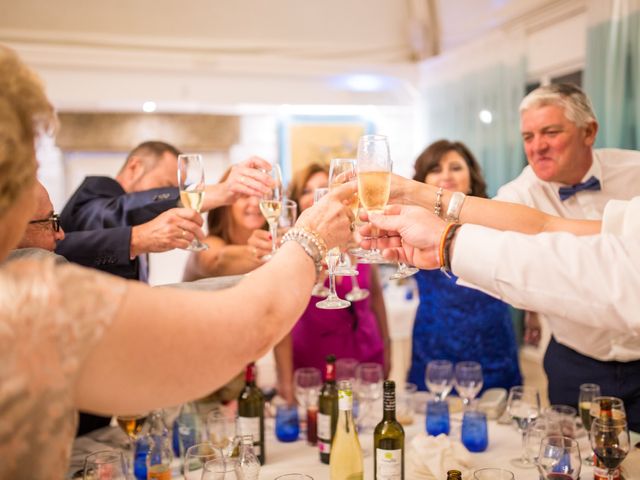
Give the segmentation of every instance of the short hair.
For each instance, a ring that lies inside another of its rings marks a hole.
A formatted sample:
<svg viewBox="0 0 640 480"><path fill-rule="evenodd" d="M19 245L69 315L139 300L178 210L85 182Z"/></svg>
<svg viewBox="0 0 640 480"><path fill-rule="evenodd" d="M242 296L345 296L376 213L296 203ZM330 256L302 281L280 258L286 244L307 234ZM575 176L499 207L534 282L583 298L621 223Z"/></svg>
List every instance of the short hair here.
<svg viewBox="0 0 640 480"><path fill-rule="evenodd" d="M299 202L307 182L314 174L321 173L329 174L329 166L325 163L311 162L303 168L295 172L290 183L287 197L297 203L296 204L300 214L301 210Z"/></svg>
<svg viewBox="0 0 640 480"><path fill-rule="evenodd" d="M40 135L53 133L57 125L57 119L53 108L46 96L43 85L37 75L22 62L13 50L0 45L0 218L11 207L24 189L35 181L37 166L35 155L35 142Z"/></svg>
<svg viewBox="0 0 640 480"><path fill-rule="evenodd" d="M579 128L585 127L588 123L597 121L591 101L582 89L573 84L565 83L560 83L543 86L536 89L529 93L522 101L519 108L519 112L522 113L528 109L551 105L556 105L563 108L566 118L575 124Z"/></svg>
<svg viewBox="0 0 640 480"><path fill-rule="evenodd" d="M120 171L122 171L133 157L142 157L144 161L145 172L149 171L156 166L158 162L165 153L170 153L177 157L182 153L174 146L168 143L161 141L145 141L137 146L129 153L125 162Z"/></svg>
<svg viewBox="0 0 640 480"><path fill-rule="evenodd" d="M480 197L487 198L487 186L482 174L482 170L479 164L467 146L461 142L441 139L428 146L417 158L415 164L415 173L413 179L424 183L426 176L439 166L441 160L449 151L455 151L463 158L469 169L470 175L471 192L470 195Z"/></svg>

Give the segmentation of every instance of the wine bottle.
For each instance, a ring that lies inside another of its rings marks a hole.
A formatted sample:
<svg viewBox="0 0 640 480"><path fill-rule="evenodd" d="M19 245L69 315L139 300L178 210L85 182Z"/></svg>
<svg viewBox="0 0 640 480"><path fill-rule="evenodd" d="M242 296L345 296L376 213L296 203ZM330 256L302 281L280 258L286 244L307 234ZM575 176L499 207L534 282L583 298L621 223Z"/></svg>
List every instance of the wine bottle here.
<svg viewBox="0 0 640 480"><path fill-rule="evenodd" d="M338 391L336 386L335 355L328 355L326 358L325 371L325 380L319 395L317 421L317 440L321 463L330 464L330 454L332 441L335 434L338 417Z"/></svg>
<svg viewBox="0 0 640 480"><path fill-rule="evenodd" d="M374 480L404 480L404 444L405 436L404 431L401 425L396 419L396 411L395 382L387 380L383 385L383 417L374 430Z"/></svg>
<svg viewBox="0 0 640 480"><path fill-rule="evenodd" d="M447 480L462 480L462 473L458 470L451 470L447 471Z"/></svg>
<svg viewBox="0 0 640 480"><path fill-rule="evenodd" d="M334 438L331 445L330 466L330 480L363 480L363 456L353 418L352 413L353 400L351 384L349 381L341 381L338 388L338 406L339 412L338 421Z"/></svg>
<svg viewBox="0 0 640 480"><path fill-rule="evenodd" d="M149 422L150 422L148 437L149 443L149 450L147 454L146 460L147 480L170 480L172 475L171 470L171 463L173 459L173 455L171 445L169 439L169 433L162 416L162 412L158 410L151 413Z"/></svg>
<svg viewBox="0 0 640 480"><path fill-rule="evenodd" d="M616 480L620 480L620 468L613 469L611 477L609 475L609 470L606 465L602 462L594 452L594 465L593 470L594 476L594 480L606 480L611 479ZM609 421L613 421L613 402L608 398L599 399L600 408L598 418ZM604 438L602 444L616 442L616 438L612 438L609 442Z"/></svg>
<svg viewBox="0 0 640 480"><path fill-rule="evenodd" d="M245 376L245 386L241 392L238 399L238 422L237 427L239 431L239 435L252 435L254 451L263 466L265 463L265 446L264 423L264 397L261 391L256 385L256 367L253 362L246 367Z"/></svg>

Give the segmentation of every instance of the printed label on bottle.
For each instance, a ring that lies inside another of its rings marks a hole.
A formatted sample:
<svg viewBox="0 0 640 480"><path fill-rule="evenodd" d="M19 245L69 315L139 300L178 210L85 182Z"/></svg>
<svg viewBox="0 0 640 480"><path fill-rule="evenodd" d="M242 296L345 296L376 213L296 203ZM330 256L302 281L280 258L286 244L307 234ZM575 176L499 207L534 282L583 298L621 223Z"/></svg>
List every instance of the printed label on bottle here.
<svg viewBox="0 0 640 480"><path fill-rule="evenodd" d="M352 409L352 404L353 404L352 400L353 398L351 390L339 390L338 397L338 404L339 410L343 411Z"/></svg>
<svg viewBox="0 0 640 480"><path fill-rule="evenodd" d="M239 435L252 435L253 439L253 445L255 446L259 444L260 440L260 417L245 417L239 416L237 426ZM259 456L259 451L255 453Z"/></svg>
<svg viewBox="0 0 640 480"><path fill-rule="evenodd" d="M393 450L389 450L377 448L376 451L376 480L401 480L402 464L402 449Z"/></svg>
<svg viewBox="0 0 640 480"><path fill-rule="evenodd" d="M323 413L318 413L317 418L317 435L319 439L331 441L331 416Z"/></svg>

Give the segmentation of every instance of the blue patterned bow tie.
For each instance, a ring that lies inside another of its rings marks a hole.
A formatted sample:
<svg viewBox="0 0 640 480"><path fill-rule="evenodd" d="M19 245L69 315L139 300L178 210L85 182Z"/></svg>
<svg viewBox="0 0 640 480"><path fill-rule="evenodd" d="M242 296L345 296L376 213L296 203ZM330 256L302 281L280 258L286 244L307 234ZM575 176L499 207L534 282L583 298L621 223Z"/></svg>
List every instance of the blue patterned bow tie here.
<svg viewBox="0 0 640 480"><path fill-rule="evenodd" d="M594 176L592 176L584 182L572 186L566 187L559 187L559 195L561 200L564 201L577 193L577 192L585 190L601 190L601 185L599 180Z"/></svg>

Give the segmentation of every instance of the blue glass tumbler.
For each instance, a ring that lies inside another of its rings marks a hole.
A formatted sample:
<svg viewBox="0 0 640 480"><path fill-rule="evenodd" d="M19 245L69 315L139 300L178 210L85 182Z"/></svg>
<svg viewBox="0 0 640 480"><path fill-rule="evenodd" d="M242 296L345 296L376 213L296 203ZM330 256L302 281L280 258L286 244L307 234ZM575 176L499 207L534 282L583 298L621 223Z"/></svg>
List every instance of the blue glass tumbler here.
<svg viewBox="0 0 640 480"><path fill-rule="evenodd" d="M298 410L296 405L278 405L276 410L275 431L277 439L282 442L292 442L298 440L300 431L299 427Z"/></svg>
<svg viewBox="0 0 640 480"><path fill-rule="evenodd" d="M429 435L436 436L442 433L448 435L450 431L449 409L446 401L438 401L432 400L427 403L426 418L426 430Z"/></svg>
<svg viewBox="0 0 640 480"><path fill-rule="evenodd" d="M468 411L464 413L461 431L461 439L464 446L471 452L481 452L485 451L488 445L488 440L487 419L485 413L477 411Z"/></svg>

